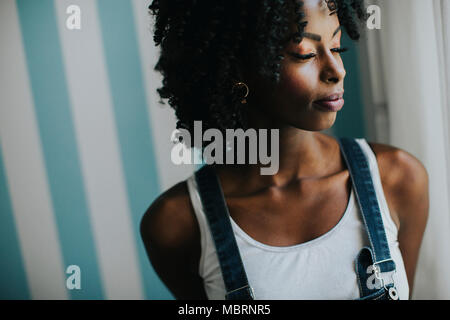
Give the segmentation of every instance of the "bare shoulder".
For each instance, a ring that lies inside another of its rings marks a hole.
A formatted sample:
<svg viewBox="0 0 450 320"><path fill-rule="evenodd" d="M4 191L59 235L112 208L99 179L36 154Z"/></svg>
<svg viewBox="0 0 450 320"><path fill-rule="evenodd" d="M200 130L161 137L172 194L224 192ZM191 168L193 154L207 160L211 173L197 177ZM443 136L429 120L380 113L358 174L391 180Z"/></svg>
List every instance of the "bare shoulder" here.
<svg viewBox="0 0 450 320"><path fill-rule="evenodd" d="M182 181L172 187L163 193L152 203L143 216L141 220L140 227L141 234L144 240L150 243L167 247L175 247L184 245L195 237L197 222L191 205L186 181Z"/></svg>
<svg viewBox="0 0 450 320"><path fill-rule="evenodd" d="M424 203L428 201L428 174L424 165L416 157L404 150L389 145L376 143L369 143L376 156L377 161L380 173L381 180L390 209L397 213L400 224L406 220L417 211L405 210L413 204L420 203Z"/></svg>
<svg viewBox="0 0 450 320"><path fill-rule="evenodd" d="M140 234L149 259L154 269L160 278L174 295L176 299L206 299L203 283L198 271L201 249L199 228L194 210L191 204L186 181L182 181L160 195L150 206L144 214L140 223Z"/></svg>

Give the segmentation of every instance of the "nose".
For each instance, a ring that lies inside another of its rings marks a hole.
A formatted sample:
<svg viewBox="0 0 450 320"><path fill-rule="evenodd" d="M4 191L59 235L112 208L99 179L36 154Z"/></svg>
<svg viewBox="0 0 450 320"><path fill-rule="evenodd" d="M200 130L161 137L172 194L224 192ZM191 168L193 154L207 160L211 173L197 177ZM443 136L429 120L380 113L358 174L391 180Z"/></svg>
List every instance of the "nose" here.
<svg viewBox="0 0 450 320"><path fill-rule="evenodd" d="M346 71L343 65L341 58L335 56L331 53L327 53L323 59L323 63L321 75L321 80L327 83L331 84L335 84L340 82L344 79L346 75Z"/></svg>

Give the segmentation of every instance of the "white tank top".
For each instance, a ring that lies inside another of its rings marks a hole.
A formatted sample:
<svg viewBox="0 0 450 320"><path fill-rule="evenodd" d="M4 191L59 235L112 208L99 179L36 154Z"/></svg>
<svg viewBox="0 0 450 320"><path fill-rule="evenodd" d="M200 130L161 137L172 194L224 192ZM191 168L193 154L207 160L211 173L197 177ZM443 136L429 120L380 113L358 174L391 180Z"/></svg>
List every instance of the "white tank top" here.
<svg viewBox="0 0 450 320"><path fill-rule="evenodd" d="M230 216L231 223L250 286L253 287L255 300L277 300L356 299L360 297L354 261L361 248L370 244L354 191L352 187L349 201L344 214L338 223L331 230L317 238L303 243L291 246L272 246L258 242L241 229ZM212 236L203 210L194 175L186 179L190 197L199 225L201 236L201 255L199 263L199 274L203 279L205 290L209 300L221 300L225 299L226 290ZM400 299L406 301L409 297L409 287L402 257L397 238L398 229L391 217L383 191L375 155L365 139L356 139L369 160L371 173L381 212L391 255L396 265L396 274L381 274L386 282L390 284L394 280Z"/></svg>

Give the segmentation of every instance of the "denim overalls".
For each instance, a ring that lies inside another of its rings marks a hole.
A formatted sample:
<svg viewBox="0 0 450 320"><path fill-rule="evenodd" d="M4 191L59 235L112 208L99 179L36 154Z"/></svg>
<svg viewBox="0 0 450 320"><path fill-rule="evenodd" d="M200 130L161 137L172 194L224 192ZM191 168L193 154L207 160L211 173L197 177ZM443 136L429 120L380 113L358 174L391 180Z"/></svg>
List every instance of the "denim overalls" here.
<svg viewBox="0 0 450 320"><path fill-rule="evenodd" d="M340 138L338 141L349 171L370 243L370 247L362 247L355 260L355 266L360 292L360 300L398 300L398 294L393 282L386 285L380 273L395 272L395 263L391 257L379 206L372 180L368 163L365 155L356 141L348 138ZM205 165L194 174L202 203L215 245L227 293L224 298L228 300L254 300L253 288L249 285L229 217L229 214L219 181L210 165ZM374 280L380 285L375 285Z"/></svg>

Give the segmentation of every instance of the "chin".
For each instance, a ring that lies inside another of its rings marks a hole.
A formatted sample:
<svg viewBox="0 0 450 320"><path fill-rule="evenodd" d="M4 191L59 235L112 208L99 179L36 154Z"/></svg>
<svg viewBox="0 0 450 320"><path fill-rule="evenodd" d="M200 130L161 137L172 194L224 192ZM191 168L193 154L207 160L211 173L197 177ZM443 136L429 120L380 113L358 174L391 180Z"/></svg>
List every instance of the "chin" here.
<svg viewBox="0 0 450 320"><path fill-rule="evenodd" d="M312 119L308 119L307 121L303 121L306 119L302 119L296 123L291 125L297 128L303 130L307 131L318 132L330 129L334 124L336 120L336 113L330 113L330 114L326 116L316 117Z"/></svg>

